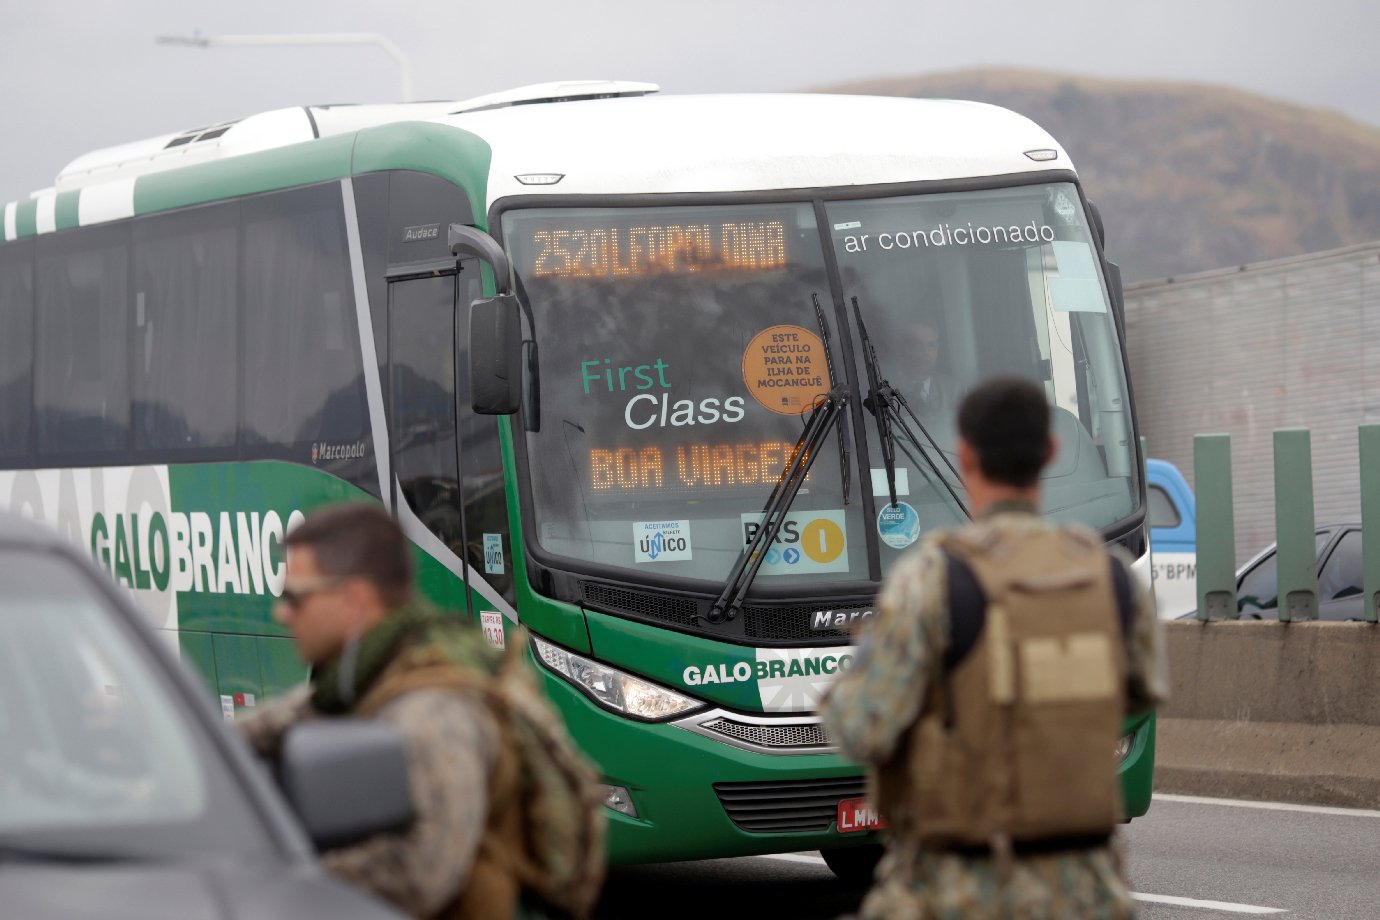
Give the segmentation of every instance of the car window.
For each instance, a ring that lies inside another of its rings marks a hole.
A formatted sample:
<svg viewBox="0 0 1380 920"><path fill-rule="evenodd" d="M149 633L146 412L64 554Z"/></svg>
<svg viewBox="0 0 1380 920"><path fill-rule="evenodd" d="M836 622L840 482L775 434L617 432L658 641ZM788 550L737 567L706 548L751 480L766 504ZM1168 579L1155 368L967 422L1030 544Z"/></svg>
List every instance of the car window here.
<svg viewBox="0 0 1380 920"><path fill-rule="evenodd" d="M1364 572L1362 552L1361 531L1347 531L1329 557L1319 576L1318 596L1321 602L1363 594Z"/></svg>
<svg viewBox="0 0 1380 920"><path fill-rule="evenodd" d="M31 834L80 842L82 848L140 856L183 857L205 852L249 852L271 846L253 820L255 812L188 711L169 691L176 686L157 670L162 663L138 643L94 582L71 561L42 551L0 551L0 780L0 838Z"/></svg>
<svg viewBox="0 0 1380 920"><path fill-rule="evenodd" d="M1238 611L1244 613L1277 608L1277 553L1275 547L1271 547L1269 554L1243 576L1238 585L1237 594ZM1323 531L1315 534L1315 554L1321 552L1331 538L1331 532Z"/></svg>
<svg viewBox="0 0 1380 920"><path fill-rule="evenodd" d="M1165 490L1161 487L1152 485L1148 490L1148 508L1151 528L1171 528L1179 526L1182 520L1176 506Z"/></svg>

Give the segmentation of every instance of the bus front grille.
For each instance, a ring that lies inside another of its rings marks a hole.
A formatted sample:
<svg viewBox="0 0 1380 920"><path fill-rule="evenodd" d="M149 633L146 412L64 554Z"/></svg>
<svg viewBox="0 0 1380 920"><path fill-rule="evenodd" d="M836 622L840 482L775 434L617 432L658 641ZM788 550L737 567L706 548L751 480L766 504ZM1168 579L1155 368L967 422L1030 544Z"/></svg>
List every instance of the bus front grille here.
<svg viewBox="0 0 1380 920"><path fill-rule="evenodd" d="M734 635L741 635L742 639L785 643L793 645L819 643L832 645L848 638L850 629L860 616L872 611L871 604L855 602L834 607L826 601L801 604L750 603L743 608L740 622L727 624L728 629L716 626L707 619L712 602L710 598L696 599L689 597L587 581L581 584L581 603L593 609L616 615L666 624L685 631L734 641ZM845 625L841 628L814 628L816 618L824 612L833 615Z"/></svg>
<svg viewBox="0 0 1380 920"><path fill-rule="evenodd" d="M713 787L724 809L735 825L746 832L760 834L783 833L826 833L836 822L838 805L841 800L865 796L865 782L861 775L815 780L716 783Z"/></svg>
<svg viewBox="0 0 1380 920"><path fill-rule="evenodd" d="M592 606L613 612L629 614L685 627L694 627L697 623L699 607L693 599L636 591L608 585L587 582L583 586L584 601Z"/></svg>
<svg viewBox="0 0 1380 920"><path fill-rule="evenodd" d="M810 750L829 749L831 743L822 726L817 723L790 723L774 724L763 722L744 722L728 718L716 718L699 724L704 731L717 733L738 740L755 747L780 750L806 749Z"/></svg>

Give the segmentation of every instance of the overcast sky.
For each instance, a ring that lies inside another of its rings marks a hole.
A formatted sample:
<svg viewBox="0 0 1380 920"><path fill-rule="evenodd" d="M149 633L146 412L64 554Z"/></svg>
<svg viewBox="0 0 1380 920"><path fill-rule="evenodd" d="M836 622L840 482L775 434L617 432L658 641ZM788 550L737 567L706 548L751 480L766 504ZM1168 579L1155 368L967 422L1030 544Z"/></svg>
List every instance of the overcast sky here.
<svg viewBox="0 0 1380 920"><path fill-rule="evenodd" d="M561 79L608 78L657 82L668 92L799 90L846 80L997 65L1113 77L1157 78L1219 84L1338 111L1380 127L1380 4L1372 0L1156 0L1147 3L1112 0L948 0L700 0L658 3L654 0L504 0L497 2L422 0L0 0L0 54L8 83L0 98L0 203L49 185L62 165L89 150L276 108L310 103L395 101L399 96L399 66L375 47L201 49L155 46L156 35L336 32L379 32L393 40L410 58L418 99L457 99L522 84Z"/></svg>

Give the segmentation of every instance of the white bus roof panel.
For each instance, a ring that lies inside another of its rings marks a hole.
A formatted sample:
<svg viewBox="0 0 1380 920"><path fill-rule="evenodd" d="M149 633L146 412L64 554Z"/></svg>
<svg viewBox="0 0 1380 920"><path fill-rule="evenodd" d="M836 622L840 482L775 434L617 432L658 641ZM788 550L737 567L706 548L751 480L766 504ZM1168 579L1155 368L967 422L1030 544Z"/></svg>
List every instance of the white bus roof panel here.
<svg viewBox="0 0 1380 920"><path fill-rule="evenodd" d="M515 194L587 194L717 192L865 185L994 176L1073 167L1062 149L1050 135L1027 118L996 106L958 101L800 94L743 96L662 96L588 101L549 106L523 106L453 115L439 121L467 129L485 139L493 149L488 201ZM516 175L557 174L564 176L556 185L522 185ZM1057 150L1056 158L1041 162L1025 155L1030 150Z"/></svg>

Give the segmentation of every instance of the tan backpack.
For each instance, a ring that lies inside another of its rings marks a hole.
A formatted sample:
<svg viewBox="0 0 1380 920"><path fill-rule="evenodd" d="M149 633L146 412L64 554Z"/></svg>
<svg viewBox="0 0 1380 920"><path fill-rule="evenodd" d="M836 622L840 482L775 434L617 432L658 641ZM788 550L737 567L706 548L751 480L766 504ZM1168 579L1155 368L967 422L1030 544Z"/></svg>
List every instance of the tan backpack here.
<svg viewBox="0 0 1380 920"><path fill-rule="evenodd" d="M406 650L369 692L359 709L375 711L393 698L415 689L450 689L480 699L493 715L501 736L501 752L490 786L490 818L468 887L485 889L461 891L458 915L497 916L516 911L516 905L493 903L522 896L518 889L535 895L543 907L574 918L588 918L598 900L606 869L604 846L606 823L599 773L574 745L557 713L543 694L522 650L528 646L524 632L508 636L508 651L498 659L470 630L435 629L430 641Z"/></svg>
<svg viewBox="0 0 1380 920"><path fill-rule="evenodd" d="M1111 753L1125 709L1125 695L1124 570L1094 539L1067 529L1021 535L978 528L948 537L944 546L949 563L952 646L943 678L932 684L922 715L894 758L876 775L878 804L894 826L936 849L991 845L995 840L1088 842L1108 835L1120 816L1120 790ZM977 590L977 625L968 616L964 576Z"/></svg>

